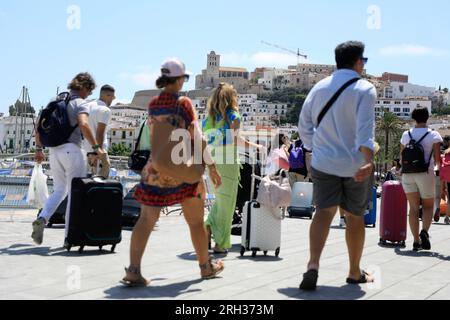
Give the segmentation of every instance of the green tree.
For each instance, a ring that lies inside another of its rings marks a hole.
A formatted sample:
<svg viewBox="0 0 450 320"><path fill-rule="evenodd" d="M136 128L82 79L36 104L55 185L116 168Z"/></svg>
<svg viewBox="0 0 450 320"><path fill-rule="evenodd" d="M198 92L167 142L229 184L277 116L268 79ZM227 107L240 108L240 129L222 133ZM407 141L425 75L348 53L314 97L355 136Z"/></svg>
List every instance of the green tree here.
<svg viewBox="0 0 450 320"><path fill-rule="evenodd" d="M294 141L297 141L299 138L299 134L300 133L296 132L292 135L291 139Z"/></svg>
<svg viewBox="0 0 450 320"><path fill-rule="evenodd" d="M281 90L275 91L272 93L261 96L261 99L266 100L270 102L277 103L288 103L288 111L286 115L286 119L282 121L282 124L287 123L295 125L298 125L299 119L300 114L308 93L308 91L297 89L299 88L286 88Z"/></svg>
<svg viewBox="0 0 450 320"><path fill-rule="evenodd" d="M393 113L387 112L377 120L376 127L376 139L380 146L380 151L377 157L378 161L384 162L385 170L386 172L388 169L388 165L392 159L393 160L399 157L400 151L400 141L403 130L403 126L401 120Z"/></svg>
<svg viewBox="0 0 450 320"><path fill-rule="evenodd" d="M30 103L22 103L21 101L17 100L15 104L10 106L9 108L9 112L10 116L15 116L17 111L17 114L24 113L30 113L35 114L35 110L31 105Z"/></svg>
<svg viewBox="0 0 450 320"><path fill-rule="evenodd" d="M123 143L119 143L121 144L114 144L109 150L109 155L113 156L117 156L126 157L130 155L132 151L131 148L130 148Z"/></svg>

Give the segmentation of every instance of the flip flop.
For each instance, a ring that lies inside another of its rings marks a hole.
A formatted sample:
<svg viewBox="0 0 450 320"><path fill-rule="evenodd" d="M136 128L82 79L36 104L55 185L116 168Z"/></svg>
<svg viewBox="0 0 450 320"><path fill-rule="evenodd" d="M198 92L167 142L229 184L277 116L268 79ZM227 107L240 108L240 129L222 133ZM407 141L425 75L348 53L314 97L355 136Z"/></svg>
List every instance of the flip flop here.
<svg viewBox="0 0 450 320"><path fill-rule="evenodd" d="M318 271L316 270L310 270L304 274L303 277L303 281L300 286L300 290L307 291L315 291L317 287L318 275Z"/></svg>
<svg viewBox="0 0 450 320"><path fill-rule="evenodd" d="M368 277L372 276L368 273L364 271L362 271L362 275L361 275L360 279L356 280L351 278L347 278L347 283L350 284L367 284L369 282Z"/></svg>
<svg viewBox="0 0 450 320"><path fill-rule="evenodd" d="M221 251L223 250L220 251L215 249L213 250L214 254L219 255L228 255L229 251L227 250L225 250Z"/></svg>

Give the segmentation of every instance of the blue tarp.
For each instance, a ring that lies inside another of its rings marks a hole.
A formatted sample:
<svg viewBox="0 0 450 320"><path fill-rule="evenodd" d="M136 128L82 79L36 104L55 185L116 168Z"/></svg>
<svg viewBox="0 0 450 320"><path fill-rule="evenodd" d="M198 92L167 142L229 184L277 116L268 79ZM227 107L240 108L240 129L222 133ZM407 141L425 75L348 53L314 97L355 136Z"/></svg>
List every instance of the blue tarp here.
<svg viewBox="0 0 450 320"><path fill-rule="evenodd" d="M12 174L12 170L6 169L0 169L0 175L3 176L11 176Z"/></svg>

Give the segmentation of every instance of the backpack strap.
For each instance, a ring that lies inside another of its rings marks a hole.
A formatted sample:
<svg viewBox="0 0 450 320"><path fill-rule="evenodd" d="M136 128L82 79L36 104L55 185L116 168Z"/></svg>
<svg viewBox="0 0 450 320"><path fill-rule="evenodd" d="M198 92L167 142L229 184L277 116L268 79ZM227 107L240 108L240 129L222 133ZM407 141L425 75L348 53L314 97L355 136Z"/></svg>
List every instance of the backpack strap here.
<svg viewBox="0 0 450 320"><path fill-rule="evenodd" d="M429 135L431 131L429 129L426 134L417 142L415 143L417 144L421 144L422 141ZM432 148L428 162L426 164L429 166L431 162L431 160L433 156L433 152L434 152ZM409 130L409 134L411 138L412 139L410 131Z"/></svg>
<svg viewBox="0 0 450 320"><path fill-rule="evenodd" d="M328 112L341 95L348 87L360 80L360 78L354 78L344 84L334 95L328 102L320 114L318 119L318 123L316 127L316 129L319 127L323 119Z"/></svg>
<svg viewBox="0 0 450 320"><path fill-rule="evenodd" d="M429 131L416 143L420 144L430 133L430 131Z"/></svg>

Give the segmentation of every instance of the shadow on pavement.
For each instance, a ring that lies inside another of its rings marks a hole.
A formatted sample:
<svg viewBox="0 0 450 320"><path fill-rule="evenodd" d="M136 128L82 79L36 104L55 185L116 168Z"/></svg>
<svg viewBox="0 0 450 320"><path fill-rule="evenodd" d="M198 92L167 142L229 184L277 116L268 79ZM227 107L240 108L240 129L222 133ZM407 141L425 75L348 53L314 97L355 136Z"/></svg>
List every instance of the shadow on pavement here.
<svg viewBox="0 0 450 320"><path fill-rule="evenodd" d="M407 251L403 251L399 248L395 248L395 253L400 256L413 257L426 257L439 259L445 261L450 261L450 256L445 256L439 253L427 251L423 251L415 252L411 250Z"/></svg>
<svg viewBox="0 0 450 320"><path fill-rule="evenodd" d="M342 230L345 231L346 229L346 228L338 226L331 226L330 229L338 230Z"/></svg>
<svg viewBox="0 0 450 320"><path fill-rule="evenodd" d="M184 253L176 256L178 257L178 258L182 260L193 261L197 261L197 256L195 252L186 252L188 253Z"/></svg>
<svg viewBox="0 0 450 320"><path fill-rule="evenodd" d="M361 298L365 296L366 292L362 290L360 286L346 285L341 287L322 286L318 286L317 290L313 292L307 292L299 290L299 288L286 288L278 289L278 292L290 298L301 300L356 300Z"/></svg>
<svg viewBox="0 0 450 320"><path fill-rule="evenodd" d="M0 248L0 255L7 255L14 256L25 255L23 256L29 255L46 256L50 256L54 255L51 253L59 252L63 250L63 248L51 249L53 248L47 247L38 247L33 245L25 244L17 244L6 248Z"/></svg>
<svg viewBox="0 0 450 320"><path fill-rule="evenodd" d="M109 254L114 254L109 251L105 250L101 251L97 249L95 250L90 250L88 246L82 254L78 254L77 248L75 248L70 252L61 247L60 248L40 247L28 244L16 244L6 248L0 248L0 255L21 256L33 255L40 256L48 257L52 256L75 257L97 256Z"/></svg>
<svg viewBox="0 0 450 320"><path fill-rule="evenodd" d="M261 253L260 253L255 257L253 258L251 252L247 252L243 257L239 256L238 259L239 260L250 260L256 262L279 262L284 260L283 258L274 256L274 253L271 254L273 255L268 254L268 256L265 256Z"/></svg>
<svg viewBox="0 0 450 320"><path fill-rule="evenodd" d="M201 292L201 289L188 289L193 285L199 284L204 280L198 279L179 283L166 285L162 286L152 285L147 288L129 288L122 285L111 288L104 291L106 295L106 299L122 300L131 299L158 298L176 298L181 295L190 293Z"/></svg>

